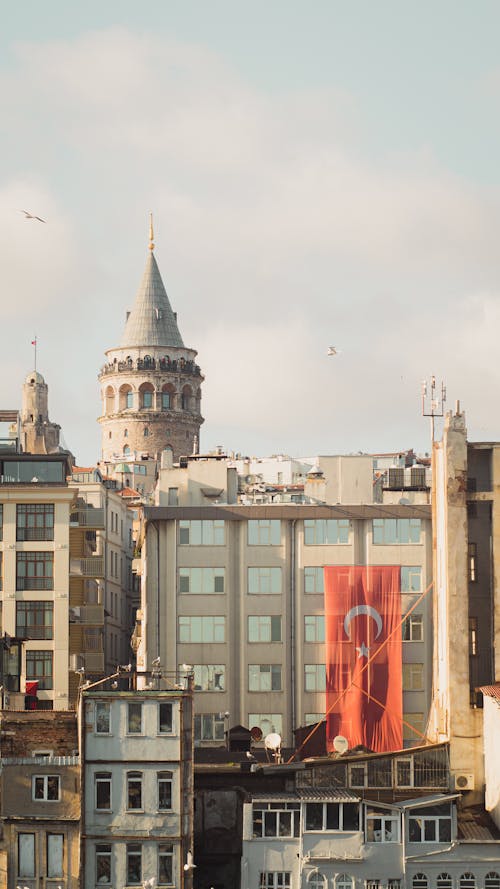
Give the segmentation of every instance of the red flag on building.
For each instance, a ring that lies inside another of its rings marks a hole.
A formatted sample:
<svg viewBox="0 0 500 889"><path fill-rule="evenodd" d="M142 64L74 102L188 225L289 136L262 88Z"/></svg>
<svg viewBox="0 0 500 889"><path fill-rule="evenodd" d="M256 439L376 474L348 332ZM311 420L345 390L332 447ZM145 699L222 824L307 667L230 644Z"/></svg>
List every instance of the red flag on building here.
<svg viewBox="0 0 500 889"><path fill-rule="evenodd" d="M402 749L402 633L398 626L401 621L400 566L325 566L325 611L327 696L327 749L332 751L335 735L346 736L350 748L361 745L378 752Z"/></svg>

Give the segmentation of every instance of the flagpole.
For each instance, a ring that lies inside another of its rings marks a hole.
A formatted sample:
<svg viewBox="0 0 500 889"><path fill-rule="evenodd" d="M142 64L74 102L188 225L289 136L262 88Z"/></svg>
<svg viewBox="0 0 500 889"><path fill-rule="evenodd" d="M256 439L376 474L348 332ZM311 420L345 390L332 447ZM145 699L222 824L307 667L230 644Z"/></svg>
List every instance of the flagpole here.
<svg viewBox="0 0 500 889"><path fill-rule="evenodd" d="M34 345L34 370L36 374L37 368L37 337L35 334L35 338L32 342L33 347Z"/></svg>

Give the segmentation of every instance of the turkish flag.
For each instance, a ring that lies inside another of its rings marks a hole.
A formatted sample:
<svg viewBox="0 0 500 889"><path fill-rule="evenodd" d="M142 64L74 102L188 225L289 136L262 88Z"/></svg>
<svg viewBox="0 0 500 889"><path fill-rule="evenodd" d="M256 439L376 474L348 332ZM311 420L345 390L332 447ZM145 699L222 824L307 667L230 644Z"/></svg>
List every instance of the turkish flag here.
<svg viewBox="0 0 500 889"><path fill-rule="evenodd" d="M400 572L400 566L336 566L324 568L326 663L327 685L326 697L327 721L327 749L332 751L335 735L346 736L350 749L360 744L377 753L402 749L402 650Z"/></svg>

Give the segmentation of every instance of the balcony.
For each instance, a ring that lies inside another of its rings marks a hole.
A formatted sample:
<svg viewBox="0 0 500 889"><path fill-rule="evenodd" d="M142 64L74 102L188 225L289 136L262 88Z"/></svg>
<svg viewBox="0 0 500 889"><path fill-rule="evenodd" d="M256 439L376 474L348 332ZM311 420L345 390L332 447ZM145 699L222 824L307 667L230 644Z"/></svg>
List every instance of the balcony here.
<svg viewBox="0 0 500 889"><path fill-rule="evenodd" d="M94 578L104 578L104 560L103 556L91 556L84 558L70 558L70 576L76 576Z"/></svg>
<svg viewBox="0 0 500 889"><path fill-rule="evenodd" d="M95 651L91 652L87 651L83 653L85 671L88 673L104 673L104 652L100 651Z"/></svg>
<svg viewBox="0 0 500 889"><path fill-rule="evenodd" d="M89 605L83 605L70 607L69 612L69 618L70 622L87 626L93 626L100 627L104 625L104 606L101 604L93 604Z"/></svg>
<svg viewBox="0 0 500 889"><path fill-rule="evenodd" d="M70 524L72 527L76 527L92 529L105 529L105 512L103 508L82 507L84 508L79 508L72 512L70 518Z"/></svg>

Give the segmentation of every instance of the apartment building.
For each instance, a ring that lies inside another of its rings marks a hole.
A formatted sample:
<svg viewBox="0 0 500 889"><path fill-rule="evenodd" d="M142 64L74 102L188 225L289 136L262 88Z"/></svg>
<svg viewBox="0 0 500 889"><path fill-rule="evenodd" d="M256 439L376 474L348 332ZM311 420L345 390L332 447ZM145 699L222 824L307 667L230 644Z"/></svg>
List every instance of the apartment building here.
<svg viewBox="0 0 500 889"><path fill-rule="evenodd" d="M243 725L265 735L275 731L290 746L295 727L322 719L326 709L326 683L324 566L401 566L401 617L420 601L403 626L403 706L405 743L411 744L425 736L431 693L432 650L431 565L432 541L429 504L403 496L396 489L387 492L395 502L373 503L373 459L330 464L336 499L334 506L324 502L328 468L315 467L301 494L302 502L274 502L246 504L237 491L237 471L233 462L218 455L213 458L194 456L182 466L162 469L155 501L163 505L144 508L141 555L133 565L141 575L141 606L138 617L137 669L146 671L156 657L167 670L179 670L182 664L193 666L195 689L195 739L198 744L220 742L228 725ZM338 478L347 499L343 501Z"/></svg>

